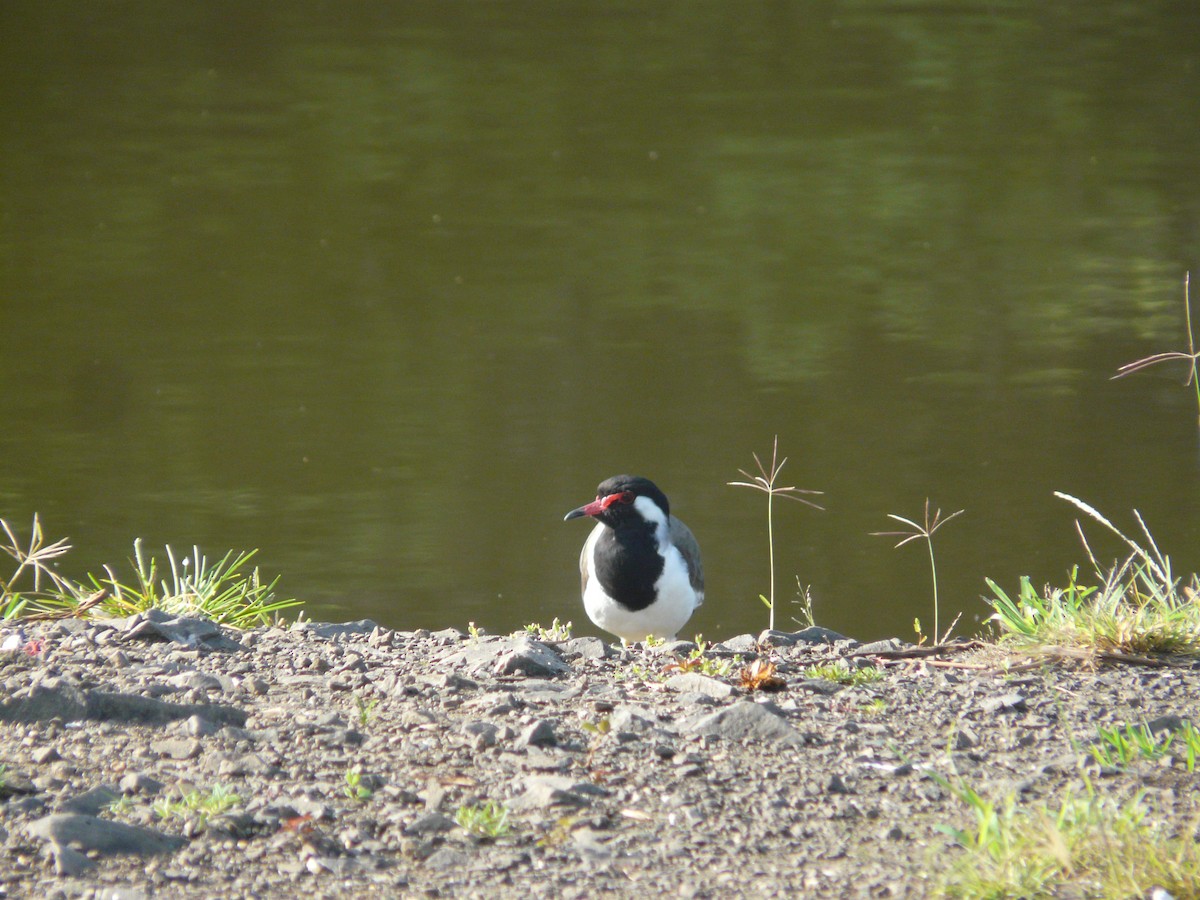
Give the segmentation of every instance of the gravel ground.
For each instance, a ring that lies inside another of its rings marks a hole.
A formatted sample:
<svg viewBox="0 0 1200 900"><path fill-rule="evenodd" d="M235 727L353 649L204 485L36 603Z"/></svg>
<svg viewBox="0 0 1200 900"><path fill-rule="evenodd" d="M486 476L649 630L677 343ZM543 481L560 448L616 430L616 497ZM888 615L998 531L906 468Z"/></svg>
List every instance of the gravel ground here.
<svg viewBox="0 0 1200 900"><path fill-rule="evenodd" d="M685 642L654 649L613 647L593 637L545 643L530 638L391 631L365 621L237 631L154 612L118 621L61 620L0 629L0 896L45 897L383 897L808 896L924 897L958 852L937 826L969 824L969 812L929 774L962 775L981 794L1052 804L1065 788L1077 788L1097 727L1196 715L1200 668L1111 667L1094 670L1060 664L1003 667L997 648L984 646L929 658L895 659L899 640L865 646L821 629L736 637L707 649L706 657L729 672L712 677L670 666L694 648ZM1197 816L1194 776L1158 761L1089 777L1120 798L1145 788L1150 818L1185 824ZM475 838L455 822L458 809L490 800L509 808L508 833L493 839ZM855 688L803 677L804 667L843 656L852 668L877 666L881 679ZM737 672L756 659L773 662L784 688L770 693L741 688ZM214 788L240 798L227 811L186 809L185 797L211 797Z"/></svg>

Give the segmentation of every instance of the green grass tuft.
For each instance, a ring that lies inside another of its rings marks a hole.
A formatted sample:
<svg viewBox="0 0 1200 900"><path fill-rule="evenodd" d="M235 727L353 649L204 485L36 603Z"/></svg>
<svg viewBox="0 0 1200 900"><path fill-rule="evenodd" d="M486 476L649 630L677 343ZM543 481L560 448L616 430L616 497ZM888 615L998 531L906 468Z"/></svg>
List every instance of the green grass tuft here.
<svg viewBox="0 0 1200 900"><path fill-rule="evenodd" d="M239 795L217 784L207 793L197 790L190 791L177 800L162 798L156 799L151 806L154 813L161 819L180 818L185 819L197 814L202 824L206 823L209 818L223 813L242 802Z"/></svg>
<svg viewBox="0 0 1200 900"><path fill-rule="evenodd" d="M503 805L490 800L480 804L459 806L455 817L457 824L474 837L486 839L496 839L509 833L510 827L508 822L509 810Z"/></svg>
<svg viewBox="0 0 1200 900"><path fill-rule="evenodd" d="M1133 512L1144 536L1145 546L1129 538L1101 514L1079 499L1056 491L1056 495L1078 507L1115 534L1131 551L1121 563L1104 570L1096 561L1077 521L1076 526L1096 573L1097 585L1081 586L1077 567L1072 569L1066 588L1047 587L1039 593L1027 577L1021 577L1018 595L1013 598L991 579L985 579L994 596L985 599L995 611L989 620L997 624L1002 639L1028 646L1065 646L1095 653L1200 655L1200 581L1195 574L1186 583L1173 574L1169 557L1160 552L1139 513Z"/></svg>
<svg viewBox="0 0 1200 900"><path fill-rule="evenodd" d="M1055 806L1020 807L1011 793L998 803L984 798L964 782L934 778L961 799L971 812L972 822L964 828L941 827L966 853L953 863L935 891L938 896L964 898L1018 898L1064 896L1095 898L1145 896L1154 885L1177 897L1196 897L1200 891L1200 846L1189 834L1177 835L1149 821L1141 792L1124 802L1097 793L1090 782L1085 782L1083 791L1066 791Z"/></svg>
<svg viewBox="0 0 1200 900"><path fill-rule="evenodd" d="M7 581L0 580L0 618L38 615L42 617L79 615L94 610L106 616L120 617L155 608L177 614L205 616L218 623L243 628L272 623L283 610L300 605L296 599L278 599L274 593L278 577L264 584L257 567L250 569L249 564L258 551L229 552L212 565L195 545L190 556L178 559L169 544L165 548L169 571L161 571L155 558L144 553L141 540L135 539L132 578L122 581L108 565L103 567L104 577L91 574L80 584L58 573L52 562L72 549L64 538L47 544L38 518L35 514L29 542L23 545L8 522L0 518L0 527L8 541L0 549L16 561L16 568Z"/></svg>
<svg viewBox="0 0 1200 900"><path fill-rule="evenodd" d="M879 669L874 667L852 668L842 660L836 662L813 665L805 668L802 673L803 678L814 679L821 679L854 687L875 683L883 679L884 673Z"/></svg>

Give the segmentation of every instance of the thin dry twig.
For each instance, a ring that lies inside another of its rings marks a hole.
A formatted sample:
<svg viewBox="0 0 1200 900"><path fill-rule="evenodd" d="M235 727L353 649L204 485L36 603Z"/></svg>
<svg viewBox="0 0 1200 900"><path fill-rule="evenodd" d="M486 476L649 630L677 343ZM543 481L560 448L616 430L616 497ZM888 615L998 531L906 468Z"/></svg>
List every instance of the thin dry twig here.
<svg viewBox="0 0 1200 900"><path fill-rule="evenodd" d="M102 589L90 595L77 606L55 611L40 612L22 616L22 620L27 622L34 621L49 621L81 617L83 613L101 603L108 595L107 589Z"/></svg>
<svg viewBox="0 0 1200 900"><path fill-rule="evenodd" d="M1185 323L1188 342L1188 351L1167 351L1154 354L1121 366L1110 380L1114 380L1164 362L1179 360L1189 362L1189 371L1183 386L1192 385L1196 392L1198 408L1200 410L1200 373L1198 369L1200 354L1197 350L1193 333L1190 310L1190 271L1185 273L1184 286Z"/></svg>

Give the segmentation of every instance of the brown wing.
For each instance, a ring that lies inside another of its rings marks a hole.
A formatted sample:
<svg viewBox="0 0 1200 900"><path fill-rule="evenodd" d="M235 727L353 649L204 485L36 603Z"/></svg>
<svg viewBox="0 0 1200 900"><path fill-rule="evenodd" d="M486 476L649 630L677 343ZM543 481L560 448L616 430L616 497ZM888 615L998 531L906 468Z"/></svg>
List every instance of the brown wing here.
<svg viewBox="0 0 1200 900"><path fill-rule="evenodd" d="M669 522L669 535L672 542L680 552L689 570L691 586L696 593L698 606L703 603L704 595L704 582L703 571L698 543L689 528L676 517L671 516Z"/></svg>

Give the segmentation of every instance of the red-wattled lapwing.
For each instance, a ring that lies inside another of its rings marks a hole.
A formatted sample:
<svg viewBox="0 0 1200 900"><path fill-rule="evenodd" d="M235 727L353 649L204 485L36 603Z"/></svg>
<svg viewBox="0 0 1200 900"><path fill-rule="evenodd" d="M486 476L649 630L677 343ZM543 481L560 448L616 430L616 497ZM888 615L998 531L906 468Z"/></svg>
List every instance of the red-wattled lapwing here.
<svg viewBox="0 0 1200 900"><path fill-rule="evenodd" d="M630 643L652 637L672 640L704 600L703 574L698 543L689 528L670 513L667 498L655 484L641 476L617 475L600 483L595 500L566 514L564 521L586 516L598 521L584 544L580 558L583 603L590 619L599 627Z"/></svg>

